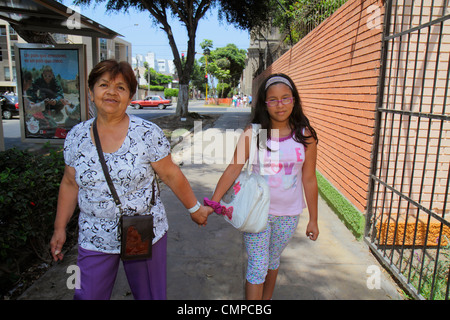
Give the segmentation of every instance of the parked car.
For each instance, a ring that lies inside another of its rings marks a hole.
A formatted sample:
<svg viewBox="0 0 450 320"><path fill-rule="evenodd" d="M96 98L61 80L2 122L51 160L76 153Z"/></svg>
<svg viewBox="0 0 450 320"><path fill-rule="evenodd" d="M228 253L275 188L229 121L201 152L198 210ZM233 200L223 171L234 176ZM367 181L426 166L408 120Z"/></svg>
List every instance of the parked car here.
<svg viewBox="0 0 450 320"><path fill-rule="evenodd" d="M145 99L141 100L135 100L131 101L130 105L134 107L134 108L141 109L144 107L157 107L160 109L164 109L168 106L171 106L172 104L171 100L165 99L159 96L147 96Z"/></svg>
<svg viewBox="0 0 450 320"><path fill-rule="evenodd" d="M19 110L18 97L14 95L0 95L1 108L2 112L2 117L5 119L10 119L14 116L18 116L19 114Z"/></svg>

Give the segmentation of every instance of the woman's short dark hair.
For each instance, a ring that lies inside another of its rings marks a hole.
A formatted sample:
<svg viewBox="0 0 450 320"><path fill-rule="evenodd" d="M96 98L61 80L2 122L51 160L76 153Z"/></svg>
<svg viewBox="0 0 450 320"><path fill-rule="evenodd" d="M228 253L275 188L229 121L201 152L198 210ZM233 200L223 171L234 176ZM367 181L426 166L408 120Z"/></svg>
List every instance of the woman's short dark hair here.
<svg viewBox="0 0 450 320"><path fill-rule="evenodd" d="M116 78L120 74L122 75L130 91L130 98L135 94L137 86L137 81L133 70L130 64L124 61L119 62L113 59L110 59L99 62L92 70L89 75L88 80L88 85L90 90L93 91L94 85L104 73L110 73L112 79Z"/></svg>

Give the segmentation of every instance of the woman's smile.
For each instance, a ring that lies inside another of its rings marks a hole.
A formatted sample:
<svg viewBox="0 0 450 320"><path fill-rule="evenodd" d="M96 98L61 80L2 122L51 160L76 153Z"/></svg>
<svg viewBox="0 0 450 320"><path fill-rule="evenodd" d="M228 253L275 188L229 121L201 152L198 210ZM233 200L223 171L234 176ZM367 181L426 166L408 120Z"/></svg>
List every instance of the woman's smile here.
<svg viewBox="0 0 450 320"><path fill-rule="evenodd" d="M118 100L111 98L105 98L104 101L108 103L118 103Z"/></svg>

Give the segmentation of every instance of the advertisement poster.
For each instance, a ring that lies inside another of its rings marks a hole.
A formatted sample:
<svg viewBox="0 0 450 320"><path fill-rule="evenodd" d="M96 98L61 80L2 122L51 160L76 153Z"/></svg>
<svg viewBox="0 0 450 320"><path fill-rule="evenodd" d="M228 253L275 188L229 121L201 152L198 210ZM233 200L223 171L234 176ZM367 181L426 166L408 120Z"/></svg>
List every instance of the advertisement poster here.
<svg viewBox="0 0 450 320"><path fill-rule="evenodd" d="M72 127L86 119L85 106L84 74L83 59L84 54L83 47L79 45L57 45L53 46L37 45L17 45L16 49L19 60L18 77L19 99L21 103L22 140L39 142L42 138L42 142L50 140L58 140L63 141Z"/></svg>

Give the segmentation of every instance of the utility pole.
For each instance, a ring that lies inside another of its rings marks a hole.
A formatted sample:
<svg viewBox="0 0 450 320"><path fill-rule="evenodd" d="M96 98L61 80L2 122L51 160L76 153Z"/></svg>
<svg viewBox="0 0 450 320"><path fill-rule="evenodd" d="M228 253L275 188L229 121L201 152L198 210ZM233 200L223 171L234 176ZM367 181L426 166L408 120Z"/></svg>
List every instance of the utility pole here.
<svg viewBox="0 0 450 320"><path fill-rule="evenodd" d="M204 54L205 58L205 70L206 86L206 91L205 104L208 104L208 75L207 71L208 59L207 60L208 55L206 54Z"/></svg>

